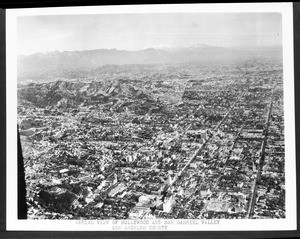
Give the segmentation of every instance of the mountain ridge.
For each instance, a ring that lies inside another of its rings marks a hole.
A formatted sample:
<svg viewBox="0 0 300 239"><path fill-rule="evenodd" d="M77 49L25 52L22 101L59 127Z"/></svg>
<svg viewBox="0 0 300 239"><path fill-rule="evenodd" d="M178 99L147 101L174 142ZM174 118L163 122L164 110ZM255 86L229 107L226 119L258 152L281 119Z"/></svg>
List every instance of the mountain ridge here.
<svg viewBox="0 0 300 239"><path fill-rule="evenodd" d="M150 48L137 51L130 51L114 49L101 49L78 51L65 51L61 52L57 51L46 53L38 53L26 56L18 56L18 78L40 77L47 73L62 71L72 71L91 70L96 69L105 65L125 65L136 64L141 65L156 64L160 65L167 64L196 63L223 62L237 62L252 59L275 59L280 60L282 57L282 49L279 47L266 47L251 49L230 48L202 45L198 45L191 48L176 48L176 50L170 50Z"/></svg>

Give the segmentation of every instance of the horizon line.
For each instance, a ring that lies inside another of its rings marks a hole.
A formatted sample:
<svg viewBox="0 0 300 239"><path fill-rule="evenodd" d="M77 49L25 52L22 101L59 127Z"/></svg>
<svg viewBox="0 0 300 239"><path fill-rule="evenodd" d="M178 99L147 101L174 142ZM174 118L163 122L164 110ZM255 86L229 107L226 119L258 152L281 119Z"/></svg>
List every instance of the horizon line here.
<svg viewBox="0 0 300 239"><path fill-rule="evenodd" d="M242 46L223 46L204 44L194 44L196 45L188 46L179 46L175 47L171 46L161 46L163 47L155 46L147 46L143 48L139 49L128 49L108 48L95 48L91 49L69 50L58 50L46 51L23 54L17 54L18 57L24 57L41 54L45 55L53 53L77 52L95 51L100 50L108 50L106 51L113 50L120 51L133 52L137 52L151 49L160 50L165 50L170 49L170 50L174 49L174 50L178 49L199 48L213 48L234 49L238 49L269 48L281 48L282 50L283 44L260 45Z"/></svg>

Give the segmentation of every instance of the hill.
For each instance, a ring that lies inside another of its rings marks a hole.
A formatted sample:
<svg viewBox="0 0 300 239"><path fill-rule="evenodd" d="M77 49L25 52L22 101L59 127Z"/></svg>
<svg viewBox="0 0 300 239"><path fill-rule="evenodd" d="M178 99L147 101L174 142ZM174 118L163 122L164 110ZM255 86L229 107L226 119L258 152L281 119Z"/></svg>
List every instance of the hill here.
<svg viewBox="0 0 300 239"><path fill-rule="evenodd" d="M281 47L266 47L246 49L216 47L212 46L200 45L195 47L183 48L161 49L150 48L138 51L128 51L113 49L102 49L82 51L71 51L43 53L39 53L31 55L18 57L18 80L33 78L39 78L51 76L60 76L69 78L73 76L74 78L83 77L87 75L94 75L100 72L114 73L119 68L116 66L125 66L121 69L126 71L126 65L135 65L127 69L129 72L133 70L138 71L141 65L159 65L170 64L193 63L199 63L203 64L229 62L235 63L253 59L262 59L281 60L282 56ZM142 68L145 70L146 66Z"/></svg>

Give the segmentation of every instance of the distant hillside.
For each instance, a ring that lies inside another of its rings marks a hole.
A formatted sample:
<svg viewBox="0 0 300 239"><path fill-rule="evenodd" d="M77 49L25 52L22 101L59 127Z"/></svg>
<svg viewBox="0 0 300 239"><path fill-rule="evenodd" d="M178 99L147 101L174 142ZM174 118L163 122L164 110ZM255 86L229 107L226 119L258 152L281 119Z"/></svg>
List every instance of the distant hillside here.
<svg viewBox="0 0 300 239"><path fill-rule="evenodd" d="M187 48L157 49L151 48L138 51L128 51L112 49L108 50L104 49L81 51L72 51L44 53L39 53L31 55L18 57L18 79L42 77L46 74L69 74L69 72L76 72L75 76L83 74L87 71L96 70L96 71L103 70L113 72L117 69L113 65L128 65L167 64L190 63L232 62L236 62L254 59L264 59L281 60L282 56L281 47L254 48L248 49L235 49L200 45L198 46ZM101 69L106 65L111 65L109 68ZM140 70L137 66L135 70Z"/></svg>
<svg viewBox="0 0 300 239"><path fill-rule="evenodd" d="M77 108L81 106L88 106L107 105L108 108L112 107L116 110L122 111L126 107L140 113L144 113L154 109L160 107L159 102L151 96L151 94L127 82L120 81L92 82L88 83L80 82L73 82L59 81L40 84L32 83L25 86L19 86L18 91L18 105L23 106L38 107L45 108L45 107L53 109L60 108Z"/></svg>

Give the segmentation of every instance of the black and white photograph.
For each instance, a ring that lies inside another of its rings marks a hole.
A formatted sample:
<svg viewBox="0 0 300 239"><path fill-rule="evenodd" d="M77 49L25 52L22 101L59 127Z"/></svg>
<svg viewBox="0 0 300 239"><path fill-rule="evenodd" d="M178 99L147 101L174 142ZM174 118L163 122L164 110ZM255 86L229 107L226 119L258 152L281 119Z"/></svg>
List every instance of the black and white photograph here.
<svg viewBox="0 0 300 239"><path fill-rule="evenodd" d="M291 5L287 3L262 4L166 5L108 7L55 9L12 10L8 23L14 26L9 31L12 40L7 43L11 50L8 60L12 67L7 80L14 98L8 110L16 118L9 122L16 134L8 135L15 144L19 139L24 185L17 182L17 154L7 163L8 177L16 186L7 189L12 199L7 202L13 213L8 215L12 222L22 221L22 228L33 228L35 223L43 228L57 229L72 226L72 230L153 230L157 231L178 230L228 230L232 227L251 230L278 229L282 226L296 227L296 218L293 85L293 64L289 18ZM20 186L26 197L22 208L27 212L23 218L17 215ZM11 222L9 227L17 229Z"/></svg>

